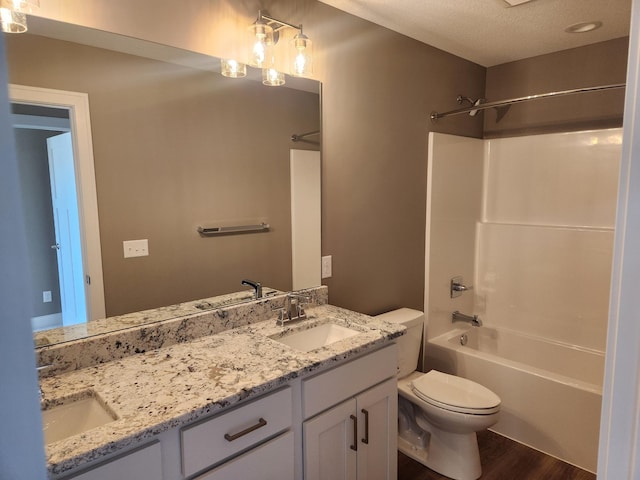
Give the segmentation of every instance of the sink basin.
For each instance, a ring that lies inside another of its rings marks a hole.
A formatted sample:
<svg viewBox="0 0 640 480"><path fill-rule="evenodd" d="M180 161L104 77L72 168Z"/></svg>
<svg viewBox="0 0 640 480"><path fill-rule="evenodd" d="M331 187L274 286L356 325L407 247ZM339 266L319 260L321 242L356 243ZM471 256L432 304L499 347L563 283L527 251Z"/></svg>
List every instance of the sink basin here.
<svg viewBox="0 0 640 480"><path fill-rule="evenodd" d="M42 411L43 428L46 445L84 432L113 421L117 419L117 415L106 406L92 390L83 393L79 398L65 399L62 404L50 407Z"/></svg>
<svg viewBox="0 0 640 480"><path fill-rule="evenodd" d="M329 345L338 341L360 334L361 332L333 323L325 323L312 328L296 332L283 337L273 336L271 338L279 342L301 351L307 352Z"/></svg>

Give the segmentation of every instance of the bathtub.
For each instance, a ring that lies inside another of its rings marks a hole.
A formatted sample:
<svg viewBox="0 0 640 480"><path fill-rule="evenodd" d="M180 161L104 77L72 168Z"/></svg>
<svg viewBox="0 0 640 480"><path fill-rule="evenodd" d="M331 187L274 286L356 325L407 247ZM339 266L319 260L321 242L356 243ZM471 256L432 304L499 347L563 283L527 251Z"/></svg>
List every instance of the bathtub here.
<svg viewBox="0 0 640 480"><path fill-rule="evenodd" d="M502 328L481 327L477 328L468 327L451 331L429 340L426 345L424 358L426 370L434 369L471 379L487 387L499 395L502 401L500 419L491 430L591 472L596 471L600 415L604 369L604 353L522 334Z"/></svg>

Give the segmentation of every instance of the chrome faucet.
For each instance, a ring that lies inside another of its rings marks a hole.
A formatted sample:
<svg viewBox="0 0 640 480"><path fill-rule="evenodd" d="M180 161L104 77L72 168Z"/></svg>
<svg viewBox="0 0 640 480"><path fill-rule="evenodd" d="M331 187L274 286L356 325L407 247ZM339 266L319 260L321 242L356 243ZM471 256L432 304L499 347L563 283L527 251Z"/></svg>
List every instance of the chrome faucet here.
<svg viewBox="0 0 640 480"><path fill-rule="evenodd" d="M289 322L297 320L302 320L307 318L302 302L309 302L312 298L308 295L293 293L288 293L285 299L284 307L280 309L280 314L277 320L277 324L282 326Z"/></svg>
<svg viewBox="0 0 640 480"><path fill-rule="evenodd" d="M39 366L36 367L38 374L38 390L41 403L44 399L44 394L41 387L40 383L41 377L41 372L44 372L49 369L53 367L53 364L48 364Z"/></svg>
<svg viewBox="0 0 640 480"><path fill-rule="evenodd" d="M452 322L461 321L470 323L473 327L478 327L482 326L482 322L477 315L469 316L462 313L456 310L452 314Z"/></svg>
<svg viewBox="0 0 640 480"><path fill-rule="evenodd" d="M254 290L254 297L255 299L259 299L263 297L262 288L262 287L261 283L245 279L240 283L243 285L250 286L255 289Z"/></svg>

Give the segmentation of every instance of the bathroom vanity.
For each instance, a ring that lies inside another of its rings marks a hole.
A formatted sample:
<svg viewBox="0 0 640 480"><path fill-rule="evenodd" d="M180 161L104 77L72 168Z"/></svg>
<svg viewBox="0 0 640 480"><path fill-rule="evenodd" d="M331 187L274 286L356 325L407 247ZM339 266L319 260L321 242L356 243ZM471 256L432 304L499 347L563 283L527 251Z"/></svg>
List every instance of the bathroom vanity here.
<svg viewBox="0 0 640 480"><path fill-rule="evenodd" d="M111 416L105 423L47 443L46 448L50 478L91 480L117 478L156 479L317 479L396 478L396 348L393 340L404 333L404 328L329 305L317 305L307 310L307 319L282 326L277 325L274 310L284 301L282 295L229 308L220 318L246 318L226 330L40 379L45 410L90 397ZM291 343L294 334L304 337L306 344ZM60 350L55 358L68 367ZM167 321L147 328L168 328ZM118 351L116 338L111 338L113 349Z"/></svg>

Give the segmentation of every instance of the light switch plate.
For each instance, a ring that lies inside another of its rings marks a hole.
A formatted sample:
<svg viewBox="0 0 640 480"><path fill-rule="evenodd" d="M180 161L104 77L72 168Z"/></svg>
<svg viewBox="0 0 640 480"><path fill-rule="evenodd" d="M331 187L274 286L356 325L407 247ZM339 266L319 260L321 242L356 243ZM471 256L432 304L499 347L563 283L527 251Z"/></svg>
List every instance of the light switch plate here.
<svg viewBox="0 0 640 480"><path fill-rule="evenodd" d="M326 278L330 278L332 275L332 256L325 256L321 257L321 277L322 279Z"/></svg>
<svg viewBox="0 0 640 480"><path fill-rule="evenodd" d="M124 258L147 256L149 255L148 244L148 239L142 239L138 240L123 241L124 254Z"/></svg>
<svg viewBox="0 0 640 480"><path fill-rule="evenodd" d="M43 303L48 303L52 302L52 292L50 291L43 291Z"/></svg>

